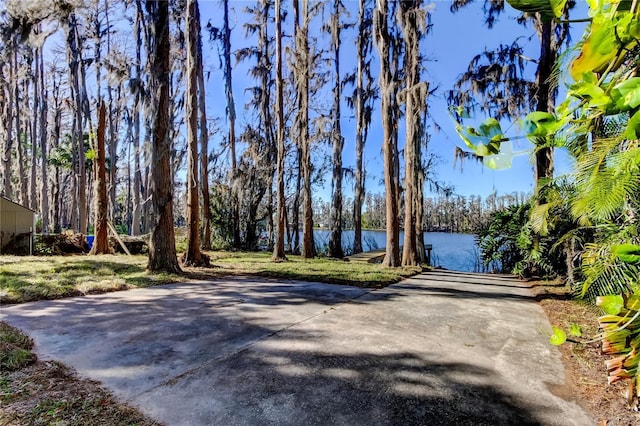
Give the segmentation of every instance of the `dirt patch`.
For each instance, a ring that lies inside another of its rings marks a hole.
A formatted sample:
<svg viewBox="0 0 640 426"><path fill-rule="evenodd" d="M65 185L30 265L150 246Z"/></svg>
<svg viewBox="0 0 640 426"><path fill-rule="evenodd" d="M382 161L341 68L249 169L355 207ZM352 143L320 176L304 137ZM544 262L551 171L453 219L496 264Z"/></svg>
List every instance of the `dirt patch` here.
<svg viewBox="0 0 640 426"><path fill-rule="evenodd" d="M585 344L569 343L559 346L566 369L566 385L550 389L553 393L562 398L575 401L591 413L600 425L613 426L640 425L640 414L629 407L626 397L628 382L619 382L612 385L607 384L607 380L605 364L606 357L602 354L600 342ZM562 286L558 284L547 286L540 283L532 283L532 287L551 324L562 327L567 331L573 323L579 324L585 337L595 336L599 330L597 321L598 311L594 308L570 299L567 290Z"/></svg>

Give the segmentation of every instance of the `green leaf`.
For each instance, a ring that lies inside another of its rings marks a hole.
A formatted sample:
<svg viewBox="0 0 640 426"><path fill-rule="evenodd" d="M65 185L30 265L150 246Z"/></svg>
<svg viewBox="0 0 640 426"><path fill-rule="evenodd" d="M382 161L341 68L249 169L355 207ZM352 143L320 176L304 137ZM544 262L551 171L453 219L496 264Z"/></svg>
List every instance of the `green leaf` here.
<svg viewBox="0 0 640 426"><path fill-rule="evenodd" d="M628 298L626 302L625 307L630 310L640 311L640 295L636 294L633 294Z"/></svg>
<svg viewBox="0 0 640 426"><path fill-rule="evenodd" d="M500 124L495 118L487 118L477 129L472 127L459 125L456 126L456 131L468 147L473 150L475 154L482 157L499 153L500 149L500 143L506 139L503 134Z"/></svg>
<svg viewBox="0 0 640 426"><path fill-rule="evenodd" d="M577 82L584 72L594 72L598 73L603 72L609 64L616 56L619 46L615 33L615 23L607 17L600 15L595 15L589 29L589 34L584 41L579 56L571 63L570 73Z"/></svg>
<svg viewBox="0 0 640 426"><path fill-rule="evenodd" d="M528 13L540 13L546 18L554 17L558 18L562 16L564 11L567 0L506 0L514 9Z"/></svg>
<svg viewBox="0 0 640 426"><path fill-rule="evenodd" d="M563 123L557 120L553 114L541 111L535 111L530 113L523 119L522 124L523 129L527 135L527 138L536 144L539 144L541 138L545 138L556 133L562 127Z"/></svg>
<svg viewBox="0 0 640 426"><path fill-rule="evenodd" d="M582 329L579 324L573 323L571 325L570 334L571 336L580 337L582 336Z"/></svg>
<svg viewBox="0 0 640 426"><path fill-rule="evenodd" d="M576 97L576 98L588 101L588 107L595 108L606 106L611 103L611 99L599 85L595 82L586 82L584 79L570 86L568 95Z"/></svg>
<svg viewBox="0 0 640 426"><path fill-rule="evenodd" d="M624 137L630 140L635 140L640 138L640 110L635 113L631 117L628 122L626 130L624 134Z"/></svg>
<svg viewBox="0 0 640 426"><path fill-rule="evenodd" d="M559 346L565 343L567 338L566 333L565 331L558 327L554 326L552 327L553 331L549 339L550 343L555 346Z"/></svg>
<svg viewBox="0 0 640 426"><path fill-rule="evenodd" d="M630 264L635 264L640 263L640 246L632 244L621 244L613 248L613 252L622 262Z"/></svg>
<svg viewBox="0 0 640 426"><path fill-rule="evenodd" d="M620 295L607 295L603 296L598 296L596 300L596 305L602 309L606 313L610 315L616 315L620 313L624 306L624 298Z"/></svg>
<svg viewBox="0 0 640 426"><path fill-rule="evenodd" d="M553 15L557 18L559 18L563 15L567 1L568 0L550 0L551 6L553 11Z"/></svg>
<svg viewBox="0 0 640 426"><path fill-rule="evenodd" d="M616 104L619 112L625 112L637 108L640 104L640 77L635 77L624 81L614 87L611 91L611 97Z"/></svg>

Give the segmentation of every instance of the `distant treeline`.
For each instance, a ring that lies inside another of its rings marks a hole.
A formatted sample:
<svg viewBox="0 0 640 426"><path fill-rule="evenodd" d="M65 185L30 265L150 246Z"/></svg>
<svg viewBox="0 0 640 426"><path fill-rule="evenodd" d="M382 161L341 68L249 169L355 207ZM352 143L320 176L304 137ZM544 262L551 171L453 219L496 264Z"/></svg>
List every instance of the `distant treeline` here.
<svg viewBox="0 0 640 426"><path fill-rule="evenodd" d="M494 192L485 198L478 195L465 196L455 195L425 198L423 224L425 231L430 232L445 232L474 233L483 228L489 219L491 213L505 208L511 205L520 205L526 202L528 196L523 192L500 195ZM364 211L362 217L363 229L384 229L386 223L385 194L368 194L365 199ZM329 227L330 221L330 203L317 199L314 204L314 222L322 227ZM346 209L343 213L343 228L352 229L354 225L353 220L352 202L348 199L344 206ZM401 208L402 215L405 208Z"/></svg>

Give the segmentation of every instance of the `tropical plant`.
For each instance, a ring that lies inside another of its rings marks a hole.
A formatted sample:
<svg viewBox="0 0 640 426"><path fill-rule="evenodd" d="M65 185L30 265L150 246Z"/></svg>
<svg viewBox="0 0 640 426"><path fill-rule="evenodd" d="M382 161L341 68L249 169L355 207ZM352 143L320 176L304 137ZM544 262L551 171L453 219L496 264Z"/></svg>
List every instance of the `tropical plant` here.
<svg viewBox="0 0 640 426"><path fill-rule="evenodd" d="M566 147L575 158L575 194L571 204L572 214L581 226L594 232L594 242L588 245L583 255L581 295L596 302L606 313L600 320L604 353L619 356L606 362L610 383L631 378L628 396L631 403L636 406L640 397L640 285L637 266L640 261L640 242L637 227L639 209L637 195L640 189L640 87L638 46L640 38L640 4L636 1L614 0L588 0L590 21L584 36L577 46L578 54L567 66L573 82L568 88L567 99L556 108L555 113L533 112L523 119L523 127L531 140L544 139ZM501 143L507 140L496 121L491 119L479 130L470 128L462 129L467 142L488 148L484 155L499 153ZM552 13L544 12L547 20L560 20L554 6L563 2L556 0L508 0L512 5L520 10L537 6L551 8ZM615 121L618 132L602 132L603 125ZM553 343L562 343L563 339L558 331L552 337ZM541 203L539 209L550 208Z"/></svg>
<svg viewBox="0 0 640 426"><path fill-rule="evenodd" d="M570 206L566 201L575 189L563 179L546 185L544 189L545 197L550 201L541 205L536 197L530 198L526 203L511 205L504 209L498 210L491 214L487 224L476 233L485 269L490 271L512 273L526 279L535 276L545 278L567 277L567 283L572 285L574 274L574 260L582 249L583 234L576 229L576 224L570 214Z"/></svg>

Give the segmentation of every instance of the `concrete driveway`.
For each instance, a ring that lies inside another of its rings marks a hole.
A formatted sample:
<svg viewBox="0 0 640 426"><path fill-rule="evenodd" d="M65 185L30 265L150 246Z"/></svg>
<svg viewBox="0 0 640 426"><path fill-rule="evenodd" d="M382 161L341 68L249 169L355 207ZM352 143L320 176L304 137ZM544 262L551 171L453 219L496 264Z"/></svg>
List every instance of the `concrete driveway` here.
<svg viewBox="0 0 640 426"><path fill-rule="evenodd" d="M426 273L381 290L374 291L345 286L297 282L278 282L255 278L229 278L218 281L170 285L105 294L3 307L0 319L18 327L34 338L39 357L60 360L86 377L100 381L120 399L140 408L144 413L168 425L509 425L533 424L556 425L588 425L596 422L575 403L556 396L550 390L564 383L564 372L559 353L541 331L551 329L543 312L520 282L504 277L436 271Z"/></svg>

